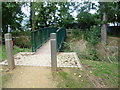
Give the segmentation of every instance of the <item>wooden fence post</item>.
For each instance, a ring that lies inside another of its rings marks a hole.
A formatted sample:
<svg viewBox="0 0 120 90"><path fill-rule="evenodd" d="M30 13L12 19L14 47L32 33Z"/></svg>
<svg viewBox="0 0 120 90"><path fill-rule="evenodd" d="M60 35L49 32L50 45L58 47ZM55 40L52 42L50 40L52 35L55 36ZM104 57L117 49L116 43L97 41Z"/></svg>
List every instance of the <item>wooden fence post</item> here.
<svg viewBox="0 0 120 90"><path fill-rule="evenodd" d="M56 43L56 33L51 33L50 36L51 40L50 38L51 44L51 66L53 71L56 71L57 69L57 56Z"/></svg>
<svg viewBox="0 0 120 90"><path fill-rule="evenodd" d="M5 37L5 42L7 55L8 64L8 68L11 70L15 68L14 58L13 51L12 39L12 35L9 33L8 33L4 35Z"/></svg>

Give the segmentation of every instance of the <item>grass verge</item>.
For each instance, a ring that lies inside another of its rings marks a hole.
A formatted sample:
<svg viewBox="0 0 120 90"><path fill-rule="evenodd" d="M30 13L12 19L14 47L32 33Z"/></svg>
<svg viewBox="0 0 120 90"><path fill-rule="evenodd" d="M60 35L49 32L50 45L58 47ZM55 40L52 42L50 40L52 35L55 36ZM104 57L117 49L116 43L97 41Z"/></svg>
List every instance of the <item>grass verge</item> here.
<svg viewBox="0 0 120 90"><path fill-rule="evenodd" d="M72 51L70 49L75 52L77 53L81 63L82 63L84 70L82 71L76 68L71 68L67 69L65 68L58 72L54 73L54 76L58 82L58 88L118 88L118 81L120 77L120 75L118 73L118 62L112 58L113 63L111 63L105 59L105 61L102 61L98 58L100 58L97 53L96 48L92 47L89 47L88 42L86 47L85 43L80 40L78 42L78 40L70 42L70 40L67 40L66 43L65 48L63 50L64 52L68 51ZM103 57L107 55L105 54L108 54L107 58L109 56L117 57L113 55L117 52L116 51L112 52L113 51L109 49L108 52L105 53ZM111 46L117 46L112 44L113 45L108 44ZM112 42L110 39L109 42ZM117 40L113 41L116 42L116 41ZM71 49L70 47L71 45ZM74 74L75 72L75 76ZM80 74L80 78L79 76Z"/></svg>
<svg viewBox="0 0 120 90"><path fill-rule="evenodd" d="M88 78L85 74L85 72L80 68L61 68L63 69L57 72L54 72L53 75L55 77L55 81L58 81L57 87L60 88L94 88L94 85L93 84Z"/></svg>
<svg viewBox="0 0 120 90"><path fill-rule="evenodd" d="M27 48L19 48L18 46L14 46L14 55L20 52L31 52L31 49ZM2 53L0 53L0 58L2 58L2 61L6 59L7 59L7 57L5 45L2 45L2 47L0 47L1 50L2 48Z"/></svg>
<svg viewBox="0 0 120 90"><path fill-rule="evenodd" d="M97 78L100 78L104 84L104 87L113 88L118 88L118 80L120 77L120 75L118 73L118 64L109 63L105 62L94 61L90 60L81 60L81 62L84 66L86 71L90 72L91 74ZM99 81L98 81L99 83L101 82ZM97 82L97 79L96 80Z"/></svg>
<svg viewBox="0 0 120 90"><path fill-rule="evenodd" d="M53 76L57 82L57 87L60 88L118 88L118 80L120 77L120 75L118 75L118 64L113 64L105 62L101 62L89 60L82 60L81 62L83 66L84 69L80 68L63 68L59 71L57 72L53 72Z"/></svg>

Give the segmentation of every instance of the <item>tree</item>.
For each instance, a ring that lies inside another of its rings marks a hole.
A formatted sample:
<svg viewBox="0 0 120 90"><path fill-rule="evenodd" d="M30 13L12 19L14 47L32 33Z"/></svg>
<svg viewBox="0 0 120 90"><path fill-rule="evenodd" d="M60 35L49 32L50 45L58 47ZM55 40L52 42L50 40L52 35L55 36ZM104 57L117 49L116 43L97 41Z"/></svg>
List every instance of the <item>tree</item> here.
<svg viewBox="0 0 120 90"><path fill-rule="evenodd" d="M33 0L33 2L31 2L30 5L30 18L31 30L34 31L36 27L36 23L38 16L34 14L37 12L39 12L37 11L41 8L41 4L40 6L39 2L34 2L35 1Z"/></svg>
<svg viewBox="0 0 120 90"><path fill-rule="evenodd" d="M58 4L55 2L46 2L41 4L41 8L39 12L38 11L38 15L39 19L38 17L37 22L36 24L38 28L39 27L43 26L44 27L55 26L55 24L57 20L56 16L55 16L57 8L56 5Z"/></svg>
<svg viewBox="0 0 120 90"><path fill-rule="evenodd" d="M42 28L43 27L54 26L54 25L57 20L55 19L57 19L56 16L55 17L57 7L56 6L57 2L32 2L31 5L31 14L30 19L31 21L32 31L36 29L41 27Z"/></svg>
<svg viewBox="0 0 120 90"><path fill-rule="evenodd" d="M120 18L120 11L119 6L120 8L119 3L120 2L111 2L107 3L108 5L107 13L108 15L108 21L106 22L110 23L114 23L114 26L116 22L118 25ZM112 13L111 14L111 12L112 12Z"/></svg>
<svg viewBox="0 0 120 90"><path fill-rule="evenodd" d="M89 13L87 12L80 12L77 16L78 19L77 20L79 27L79 28L84 29L88 28L91 29L89 28L95 24L95 22L94 17Z"/></svg>
<svg viewBox="0 0 120 90"><path fill-rule="evenodd" d="M4 34L8 32L8 25L10 25L11 30L21 30L21 23L23 19L23 15L24 15L22 11L21 12L21 8L24 3L16 2L2 2L2 29L3 31L2 36L4 36Z"/></svg>
<svg viewBox="0 0 120 90"><path fill-rule="evenodd" d="M99 15L101 18L102 22L101 25L102 23L101 30L101 42L106 43L107 39L106 40L107 36L107 23L115 23L113 24L118 23L119 23L119 18L120 14L119 9L119 3L117 2L118 3L114 2L99 2L100 6L99 12L100 11Z"/></svg>
<svg viewBox="0 0 120 90"><path fill-rule="evenodd" d="M94 18L95 15L91 15L93 14L89 13L91 9L96 9L96 5L94 3L88 2L82 2L84 3L79 3L78 2L77 7L79 6L81 7L77 9L78 15L77 16L77 20L79 27L80 28L84 29L89 28L90 30L90 27L96 24L95 20L95 16Z"/></svg>
<svg viewBox="0 0 120 90"><path fill-rule="evenodd" d="M61 27L62 26L70 27L69 26L74 20L74 19L70 13L69 9L70 5L70 3L69 2L63 3L65 2L32 2L31 5L31 20L30 18L31 22L32 30L34 30L40 28L52 26L60 27L59 26Z"/></svg>
<svg viewBox="0 0 120 90"><path fill-rule="evenodd" d="M100 8L102 12L102 17L103 15L102 20L101 33L101 42L106 44L107 32L107 27L108 15L108 11L107 13L108 7L108 3L104 2L100 2Z"/></svg>
<svg viewBox="0 0 120 90"><path fill-rule="evenodd" d="M71 13L71 11L70 7L74 6L74 3L66 2L59 2L58 4L60 8L59 8L58 12L60 13L58 14L59 22L58 23L60 27L63 26L67 27L68 29L73 22L74 22L74 18L73 17L70 13Z"/></svg>

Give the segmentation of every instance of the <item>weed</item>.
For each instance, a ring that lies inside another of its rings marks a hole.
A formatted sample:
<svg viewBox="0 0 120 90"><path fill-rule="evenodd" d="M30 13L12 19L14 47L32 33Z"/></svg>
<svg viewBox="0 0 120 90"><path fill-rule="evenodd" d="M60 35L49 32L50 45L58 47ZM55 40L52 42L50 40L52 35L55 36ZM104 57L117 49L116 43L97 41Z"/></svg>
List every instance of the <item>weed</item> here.
<svg viewBox="0 0 120 90"><path fill-rule="evenodd" d="M64 42L62 47L60 51L61 52L72 52L72 51L70 47L70 43L68 42Z"/></svg>
<svg viewBox="0 0 120 90"><path fill-rule="evenodd" d="M65 72L59 72L59 73L63 79L66 79L68 74Z"/></svg>

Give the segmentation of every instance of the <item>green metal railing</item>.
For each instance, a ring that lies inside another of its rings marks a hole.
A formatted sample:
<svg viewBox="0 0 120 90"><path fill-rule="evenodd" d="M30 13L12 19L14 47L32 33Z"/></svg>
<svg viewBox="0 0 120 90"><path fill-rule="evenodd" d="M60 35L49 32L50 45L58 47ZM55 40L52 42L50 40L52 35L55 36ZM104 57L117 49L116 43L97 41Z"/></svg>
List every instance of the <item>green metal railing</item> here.
<svg viewBox="0 0 120 90"><path fill-rule="evenodd" d="M57 50L58 52L61 48L63 42L66 37L66 28L65 27L59 28L61 29L51 27L47 27L47 28L40 29L32 31L31 30L31 35L32 49L33 53L34 52L40 47L47 41L49 40L51 32L52 33L56 33L56 42L57 40L56 44L57 46Z"/></svg>
<svg viewBox="0 0 120 90"><path fill-rule="evenodd" d="M61 48L62 44L66 37L66 28L64 27L61 28L56 31L56 36L57 44L56 42L57 48L57 52L58 50L58 53Z"/></svg>
<svg viewBox="0 0 120 90"><path fill-rule="evenodd" d="M47 41L50 37L50 33L55 33L58 28L48 27L50 28L45 28L32 31L31 32L31 36L32 48L33 53L34 52Z"/></svg>

